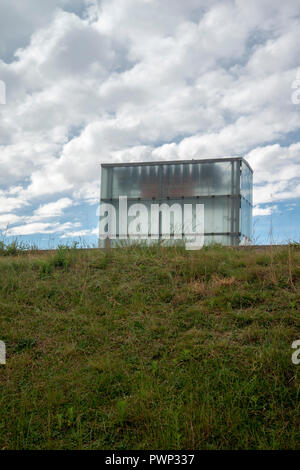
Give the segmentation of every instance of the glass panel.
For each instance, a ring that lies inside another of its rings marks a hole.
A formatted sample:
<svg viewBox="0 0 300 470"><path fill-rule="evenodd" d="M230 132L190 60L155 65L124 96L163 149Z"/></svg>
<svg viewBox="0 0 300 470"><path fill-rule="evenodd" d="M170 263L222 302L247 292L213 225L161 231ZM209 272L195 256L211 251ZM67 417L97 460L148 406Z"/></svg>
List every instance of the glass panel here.
<svg viewBox="0 0 300 470"><path fill-rule="evenodd" d="M224 197L226 198L210 198L202 199L200 198L196 201L204 204L205 228L205 233L216 233L231 232L232 227L232 223L231 218L233 214L233 199Z"/></svg>
<svg viewBox="0 0 300 470"><path fill-rule="evenodd" d="M200 165L196 164L193 165L189 164L170 164L162 166L162 197L190 197L196 195L196 190L199 186L200 176Z"/></svg>
<svg viewBox="0 0 300 470"><path fill-rule="evenodd" d="M150 231L151 227L150 220L151 209L151 205L153 202L152 200L148 201L141 201L141 203L145 206L146 206L148 213L148 217L144 218L142 212L141 213L141 223L142 227L147 226L148 228L145 233L142 234L146 236L147 236L151 233ZM111 201L109 201L109 204L113 205L116 211L116 233L118 237L119 235L119 201L118 199L114 199ZM127 202L127 206L128 212L134 204L138 204L138 201L132 201L128 200ZM128 214L127 221L127 227L135 218L135 216L129 216Z"/></svg>
<svg viewBox="0 0 300 470"><path fill-rule="evenodd" d="M151 211L151 204L166 204L170 207L174 204L179 204L182 209L182 214L184 214L184 204L193 204L194 208L196 204L204 204L204 229L205 233L223 233L238 232L239 198L234 199L228 197L220 198L197 198L174 199L170 200L162 199L154 201L139 201L147 207L148 213L148 219L146 223L148 227L148 232L150 235L151 223L150 217ZM111 201L116 210L117 216L117 234L119 230L118 213L119 201L115 199ZM128 200L128 209L138 202ZM128 218L128 225L135 217L130 215ZM171 226L173 226L173 214L171 214ZM176 221L176 232L180 228ZM247 216L249 219L249 212Z"/></svg>
<svg viewBox="0 0 300 470"><path fill-rule="evenodd" d="M231 162L191 163L160 165L149 165L116 167L102 168L102 188L101 192L102 198L117 198L121 195L125 195L129 198L187 197L200 196L238 194L239 182L239 161ZM244 165L245 169L242 185L243 191L250 195L250 191L252 174L246 165ZM162 186L162 192L160 195L160 179ZM110 186L110 177L111 179L111 189Z"/></svg>
<svg viewBox="0 0 300 470"><path fill-rule="evenodd" d="M247 201L243 198L241 198L241 223L240 227L241 234L241 238L245 237L249 240L253 239L252 238L252 205Z"/></svg>
<svg viewBox="0 0 300 470"><path fill-rule="evenodd" d="M112 197L117 198L120 196L126 196L129 198L150 198L159 196L159 166L150 166L143 165L139 166L113 167L112 188Z"/></svg>
<svg viewBox="0 0 300 470"><path fill-rule="evenodd" d="M213 162L209 163L193 163L171 164L163 166L162 185L162 197L185 197L215 195L229 195L232 191L232 166L231 162Z"/></svg>
<svg viewBox="0 0 300 470"><path fill-rule="evenodd" d="M241 176L241 194L251 205L253 201L252 195L253 189L253 174L252 172L247 165L243 162L242 163L241 169L242 167Z"/></svg>
<svg viewBox="0 0 300 470"><path fill-rule="evenodd" d="M101 199L110 198L111 198L111 180L112 168L109 168L101 166Z"/></svg>
<svg viewBox="0 0 300 470"><path fill-rule="evenodd" d="M240 160L237 160L232 162L232 194L240 194Z"/></svg>

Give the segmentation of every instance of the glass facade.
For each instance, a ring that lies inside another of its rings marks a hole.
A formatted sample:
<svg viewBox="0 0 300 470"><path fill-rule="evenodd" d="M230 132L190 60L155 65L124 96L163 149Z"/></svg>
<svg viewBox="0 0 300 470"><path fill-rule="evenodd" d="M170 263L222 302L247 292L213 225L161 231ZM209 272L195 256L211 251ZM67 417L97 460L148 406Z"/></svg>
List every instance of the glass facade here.
<svg viewBox="0 0 300 470"><path fill-rule="evenodd" d="M101 197L100 204L109 203L116 209L116 237L120 236L119 219L119 196L127 196L127 226L133 220L135 211L129 209L135 204L142 204L148 209L147 213L142 207L138 217L142 227L141 238L149 238L151 230L151 205L156 204L166 204L171 208L175 203L177 210L184 212L185 204L204 204L204 236L205 244L214 243L220 243L224 245L237 245L251 242L252 228L252 179L253 173L246 161L241 158L225 158L221 159L141 163L125 164L102 164L101 169ZM170 221L174 232L183 230L171 209ZM160 237L162 232L161 218L157 222Z"/></svg>
<svg viewBox="0 0 300 470"><path fill-rule="evenodd" d="M241 162L241 181L240 186L241 198L240 217L240 221L241 243L245 243L247 244L251 243L252 237L252 215L253 193L253 172L243 159Z"/></svg>

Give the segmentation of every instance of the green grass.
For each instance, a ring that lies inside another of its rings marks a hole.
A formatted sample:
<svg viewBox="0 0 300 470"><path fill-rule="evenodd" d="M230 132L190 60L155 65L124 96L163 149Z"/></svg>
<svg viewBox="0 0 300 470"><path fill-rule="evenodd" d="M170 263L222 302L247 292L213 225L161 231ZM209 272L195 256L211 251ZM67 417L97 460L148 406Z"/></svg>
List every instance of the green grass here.
<svg viewBox="0 0 300 470"><path fill-rule="evenodd" d="M22 253L18 256L0 256L0 339L7 343L7 365L0 367L0 449L299 449L299 367L291 363L292 341L300 339L299 324L300 246L296 244L275 250L233 249L216 246L190 253L180 248L149 247L131 247L121 249L84 251L62 247L54 254Z"/></svg>

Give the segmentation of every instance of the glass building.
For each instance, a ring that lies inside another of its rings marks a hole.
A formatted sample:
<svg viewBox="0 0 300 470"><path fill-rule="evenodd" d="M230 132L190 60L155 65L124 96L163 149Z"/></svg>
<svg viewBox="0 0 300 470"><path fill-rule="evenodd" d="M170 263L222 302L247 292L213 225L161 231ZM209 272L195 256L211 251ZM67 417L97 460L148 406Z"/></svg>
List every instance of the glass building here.
<svg viewBox="0 0 300 470"><path fill-rule="evenodd" d="M174 204L178 204L184 210L184 204L204 204L204 244L217 243L234 246L242 244L250 244L252 236L252 198L253 172L249 164L241 157L212 159L129 163L101 164L101 190L100 205L109 204L114 207L117 215L115 227L116 239L125 237L120 235L119 208L119 196L127 196L127 206L129 211L126 216L128 225L132 217L129 209L134 204L140 203L149 208L146 224L149 233L143 238L150 238L150 228L151 220L150 209L152 204L166 204L170 207ZM161 214L158 221L158 239L162 236ZM99 238L99 244L103 243L103 235L101 241Z"/></svg>

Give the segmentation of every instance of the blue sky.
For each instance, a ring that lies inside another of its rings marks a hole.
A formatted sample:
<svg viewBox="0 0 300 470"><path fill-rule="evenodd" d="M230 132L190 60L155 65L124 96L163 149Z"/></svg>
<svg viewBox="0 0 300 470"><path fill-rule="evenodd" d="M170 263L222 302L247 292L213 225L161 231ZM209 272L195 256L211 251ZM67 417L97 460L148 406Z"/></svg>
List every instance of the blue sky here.
<svg viewBox="0 0 300 470"><path fill-rule="evenodd" d="M0 104L0 229L2 236L17 237L45 248L78 240L87 244L95 244L97 240L97 204L99 196L99 162L166 160L244 155L254 169L254 238L257 243L268 243L271 225L275 243L300 239L300 66L299 59L300 25L298 0L255 0L250 2L227 0L73 0L2 0L0 6L0 80L6 84L6 104Z"/></svg>

